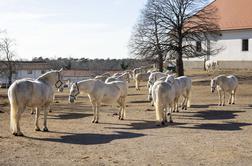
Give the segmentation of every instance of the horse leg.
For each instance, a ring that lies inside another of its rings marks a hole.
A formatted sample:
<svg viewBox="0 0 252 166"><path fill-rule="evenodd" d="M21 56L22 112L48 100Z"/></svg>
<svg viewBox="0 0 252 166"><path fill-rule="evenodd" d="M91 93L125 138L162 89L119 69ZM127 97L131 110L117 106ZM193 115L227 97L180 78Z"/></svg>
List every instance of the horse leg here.
<svg viewBox="0 0 252 166"><path fill-rule="evenodd" d="M120 97L118 100L119 106L120 104L119 116L119 120L124 120L125 114L125 98L124 97Z"/></svg>
<svg viewBox="0 0 252 166"><path fill-rule="evenodd" d="M36 108L35 122L35 131L40 131L39 124L38 126L38 121L40 113L40 112L39 108Z"/></svg>
<svg viewBox="0 0 252 166"><path fill-rule="evenodd" d="M179 112L179 105L178 107L179 97L176 102L176 112Z"/></svg>
<svg viewBox="0 0 252 166"><path fill-rule="evenodd" d="M170 112L169 121L171 123L173 123L172 116L172 112L170 108Z"/></svg>
<svg viewBox="0 0 252 166"><path fill-rule="evenodd" d="M22 112L20 108L16 108L15 110L12 106L10 115L11 117L11 124L12 134L16 136L23 136L23 134L20 129L20 124L19 124L21 117L21 112Z"/></svg>
<svg viewBox="0 0 252 166"><path fill-rule="evenodd" d="M119 105L118 119L121 120L121 116L122 108L121 98L120 97L117 101L117 102Z"/></svg>
<svg viewBox="0 0 252 166"><path fill-rule="evenodd" d="M184 109L185 110L187 110L187 108L188 96L185 96Z"/></svg>
<svg viewBox="0 0 252 166"><path fill-rule="evenodd" d="M49 113L53 112L52 111L52 109L50 105L49 107Z"/></svg>
<svg viewBox="0 0 252 166"><path fill-rule="evenodd" d="M221 106L222 102L222 95L221 91L218 91L219 99L219 104L217 105Z"/></svg>
<svg viewBox="0 0 252 166"><path fill-rule="evenodd" d="M186 98L185 100L185 96L183 96L183 100L181 105L182 109L183 111L184 109L184 105Z"/></svg>
<svg viewBox="0 0 252 166"><path fill-rule="evenodd" d="M181 107L185 110L187 110L187 105L188 97L186 95L184 96L183 107Z"/></svg>
<svg viewBox="0 0 252 166"><path fill-rule="evenodd" d="M47 127L47 118L48 110L49 106L45 106L44 109L44 120L43 127L44 125L43 130L44 132L48 132L49 131Z"/></svg>
<svg viewBox="0 0 252 166"><path fill-rule="evenodd" d="M231 91L230 96L228 102L230 105L232 101L232 97L233 95Z"/></svg>
<svg viewBox="0 0 252 166"><path fill-rule="evenodd" d="M97 103L96 108L96 116L95 123L99 123L99 113L100 107L100 103Z"/></svg>
<svg viewBox="0 0 252 166"><path fill-rule="evenodd" d="M93 120L90 122L94 123L95 122L96 112L96 103L93 101L91 101L93 112Z"/></svg>
<svg viewBox="0 0 252 166"><path fill-rule="evenodd" d="M138 88L138 82L136 78L135 81L135 86L136 90L140 90Z"/></svg>
<svg viewBox="0 0 252 166"><path fill-rule="evenodd" d="M223 93L223 102L222 106L225 106L225 104L226 96L225 98L226 94L224 90Z"/></svg>
<svg viewBox="0 0 252 166"><path fill-rule="evenodd" d="M232 104L235 104L236 91L237 89L236 87L233 91L233 97Z"/></svg>
<svg viewBox="0 0 252 166"><path fill-rule="evenodd" d="M126 107L126 103L125 99L127 98L123 97L121 98L122 108L122 116L121 120L124 120L125 116L126 118L126 113L125 109Z"/></svg>
<svg viewBox="0 0 252 166"><path fill-rule="evenodd" d="M35 111L34 112L34 108L31 108L31 113L30 111L31 115L33 115Z"/></svg>

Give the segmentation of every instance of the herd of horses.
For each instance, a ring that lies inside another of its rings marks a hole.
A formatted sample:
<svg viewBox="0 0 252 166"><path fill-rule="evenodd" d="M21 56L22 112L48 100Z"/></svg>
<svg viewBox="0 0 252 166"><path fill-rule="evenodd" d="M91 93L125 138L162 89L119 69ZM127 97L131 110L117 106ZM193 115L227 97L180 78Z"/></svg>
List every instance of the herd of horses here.
<svg viewBox="0 0 252 166"><path fill-rule="evenodd" d="M99 111L102 104L119 104L119 119L122 120L126 117L126 99L128 95L128 83L133 79L136 83L136 89L140 90L139 82L147 82L148 92L148 99L155 108L156 114L157 125L164 125L168 123L167 118L169 115L169 122L172 123L172 112L179 112L179 99L183 98L181 108L186 110L190 105L190 101L192 90L192 81L190 77L185 76L177 77L169 71L164 73L153 70L146 67L141 67L115 74L111 76L110 73L105 73L94 78L88 79L70 84L69 101L72 104L77 98L80 93L85 93L88 95L94 113L92 123L99 123ZM21 113L28 107L36 111L35 120L35 130L40 131L38 121L41 110L44 110L44 116L43 131L48 131L47 122L47 115L54 98L54 90L63 91L64 86L63 69L59 70L52 70L40 76L36 79L32 79L26 78L14 81L8 90L8 96L10 104L10 126L12 134L16 136L22 136L23 134L20 129L20 125ZM211 79L211 90L213 93L217 89L219 96L219 105L224 107L225 103L226 92L230 94L229 104L235 104L235 96L238 85L238 81L236 77L232 75L229 76L221 75Z"/></svg>

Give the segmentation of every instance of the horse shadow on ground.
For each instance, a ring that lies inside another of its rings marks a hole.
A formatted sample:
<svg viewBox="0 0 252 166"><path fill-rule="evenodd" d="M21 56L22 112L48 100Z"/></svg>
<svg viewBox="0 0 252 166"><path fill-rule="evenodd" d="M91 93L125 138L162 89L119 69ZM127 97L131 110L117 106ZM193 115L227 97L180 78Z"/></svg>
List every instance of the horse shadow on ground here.
<svg viewBox="0 0 252 166"><path fill-rule="evenodd" d="M191 108L208 108L212 106L218 106L218 104L194 104L189 107Z"/></svg>
<svg viewBox="0 0 252 166"><path fill-rule="evenodd" d="M129 94L126 96L135 96L144 95L146 94L142 94L140 93L138 94Z"/></svg>
<svg viewBox="0 0 252 166"><path fill-rule="evenodd" d="M236 113L242 113L246 111L239 111L223 110L208 110L206 111L199 111L194 114L188 115L191 117L196 117L201 119L210 120L219 120L230 119L234 119L239 115Z"/></svg>
<svg viewBox="0 0 252 166"><path fill-rule="evenodd" d="M146 100L138 100L134 101L130 101L130 103L138 104L141 103L150 103L150 101Z"/></svg>
<svg viewBox="0 0 252 166"><path fill-rule="evenodd" d="M127 139L138 138L146 135L142 134L129 132L117 131L115 133L111 134L103 134L85 133L67 133L67 135L60 136L59 138L41 138L25 137L27 138L35 140L44 141L54 142L70 144L86 145L90 145L103 144L109 143L114 140Z"/></svg>
<svg viewBox="0 0 252 166"><path fill-rule="evenodd" d="M183 126L179 126L179 128L190 129L202 129L207 130L224 131L233 131L242 130L241 126L242 127L244 126L248 126L252 125L252 123L247 123L231 122L227 122L223 123L214 123L198 124L191 127Z"/></svg>
<svg viewBox="0 0 252 166"><path fill-rule="evenodd" d="M176 123L178 122L170 123L168 122L167 124L163 125L157 125L157 122L155 121L150 121L138 120L140 121L132 120L125 120L128 121L134 121L134 122L127 124L120 124L120 125L112 123L101 123L104 124L116 125L119 127L103 127L107 129L125 130L139 130L154 129L170 127L182 125L184 125L187 123Z"/></svg>
<svg viewBox="0 0 252 166"><path fill-rule="evenodd" d="M77 119L85 118L86 117L91 116L94 114L80 113L62 113L64 114L52 115L48 115L48 119L54 119L58 120L60 119L64 120Z"/></svg>

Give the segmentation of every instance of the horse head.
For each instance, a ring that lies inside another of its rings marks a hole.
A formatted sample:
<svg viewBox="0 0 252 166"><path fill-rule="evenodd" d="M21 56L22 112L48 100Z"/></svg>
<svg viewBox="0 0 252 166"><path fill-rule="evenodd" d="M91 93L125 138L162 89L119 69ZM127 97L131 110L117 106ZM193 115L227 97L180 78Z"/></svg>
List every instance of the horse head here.
<svg viewBox="0 0 252 166"><path fill-rule="evenodd" d="M69 97L69 102L71 103L75 103L73 102L77 99L77 95L80 93L77 81L76 83L74 83L71 85Z"/></svg>
<svg viewBox="0 0 252 166"><path fill-rule="evenodd" d="M215 90L217 85L216 79L211 79L211 84L210 82L211 89L211 91L213 94Z"/></svg>

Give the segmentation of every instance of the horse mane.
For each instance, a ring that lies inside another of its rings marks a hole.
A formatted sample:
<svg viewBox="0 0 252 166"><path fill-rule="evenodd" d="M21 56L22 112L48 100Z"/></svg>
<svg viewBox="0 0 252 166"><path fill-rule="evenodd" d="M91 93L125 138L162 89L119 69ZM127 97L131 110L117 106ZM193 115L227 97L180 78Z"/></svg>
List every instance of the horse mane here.
<svg viewBox="0 0 252 166"><path fill-rule="evenodd" d="M43 74L36 79L37 80L41 81L49 79L47 77L49 76L47 75L53 72L56 72L56 70L52 70L50 71L49 71Z"/></svg>

